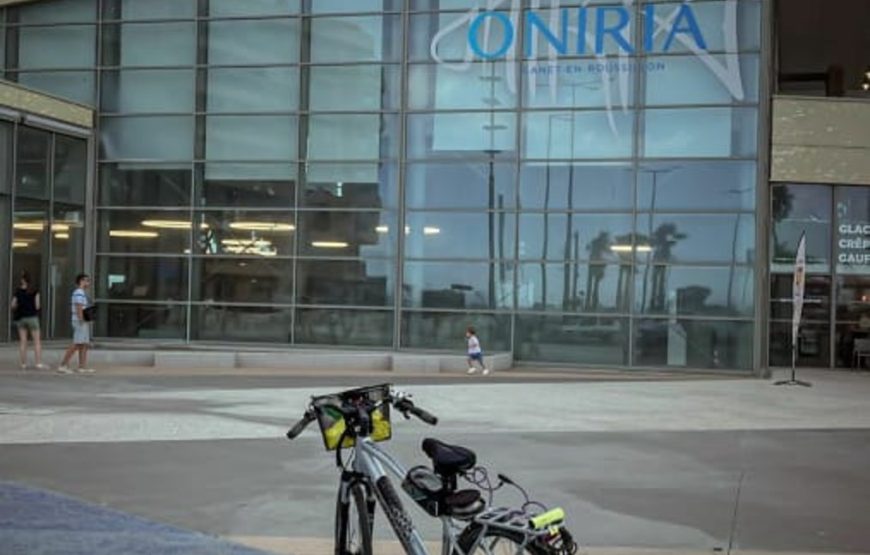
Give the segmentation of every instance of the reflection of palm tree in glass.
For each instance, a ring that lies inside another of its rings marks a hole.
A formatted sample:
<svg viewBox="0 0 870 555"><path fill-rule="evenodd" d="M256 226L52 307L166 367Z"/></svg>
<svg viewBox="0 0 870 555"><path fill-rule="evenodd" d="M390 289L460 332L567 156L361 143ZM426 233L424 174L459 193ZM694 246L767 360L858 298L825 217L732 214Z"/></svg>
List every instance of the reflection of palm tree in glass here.
<svg viewBox="0 0 870 555"><path fill-rule="evenodd" d="M618 311L623 312L627 311L629 302L629 293L631 288L632 270L634 259L634 253L631 251L614 251L620 261L617 289L616 305ZM625 235L615 236L614 243L618 245L633 245L641 243L641 239L646 240L641 236L630 233Z"/></svg>
<svg viewBox="0 0 870 555"><path fill-rule="evenodd" d="M587 249L589 253L590 262L587 274L587 283L586 288L587 294L585 306L586 310L592 311L598 308L599 302L599 294L600 284L603 279L606 269L606 265L595 262L603 260L605 254L609 251L611 244L610 236L608 232L602 231L588 244Z"/></svg>
<svg viewBox="0 0 870 555"><path fill-rule="evenodd" d="M772 196L771 213L773 221L772 231L773 243L774 261L781 260L792 260L795 256L787 244L780 243L778 236L778 225L790 216L794 205L794 197L788 186L781 185L773 187Z"/></svg>

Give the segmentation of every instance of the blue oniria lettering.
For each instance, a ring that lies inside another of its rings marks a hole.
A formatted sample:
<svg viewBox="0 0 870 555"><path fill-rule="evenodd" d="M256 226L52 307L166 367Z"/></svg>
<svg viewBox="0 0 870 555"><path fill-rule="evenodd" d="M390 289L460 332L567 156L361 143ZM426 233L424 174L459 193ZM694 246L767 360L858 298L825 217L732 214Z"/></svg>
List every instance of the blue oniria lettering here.
<svg viewBox="0 0 870 555"><path fill-rule="evenodd" d="M613 45L621 52L632 54L636 50L627 37L627 31L632 24L631 11L625 6L603 6L594 8L582 7L574 9L560 8L558 15L558 27L555 31L541 16L531 10L525 12L525 34L523 50L525 57L535 56L538 37L557 55L586 54L586 34L589 21L594 22L594 53L600 55ZM476 57L487 60L502 58L511 50L516 35L514 23L506 13L494 11L483 11L472 20L468 32L468 44ZM679 35L686 35L702 52L708 47L691 5L681 3L670 27L666 28L667 34L660 51L665 52L670 51ZM651 53L656 52L655 35L658 27L655 4L647 4L643 10L644 21L642 42L644 51ZM498 26L501 31L501 43L495 48L488 44L481 44L483 26L489 19L492 26ZM572 19L578 31L574 51L570 52L569 28ZM590 17L591 11L595 12L594 17Z"/></svg>

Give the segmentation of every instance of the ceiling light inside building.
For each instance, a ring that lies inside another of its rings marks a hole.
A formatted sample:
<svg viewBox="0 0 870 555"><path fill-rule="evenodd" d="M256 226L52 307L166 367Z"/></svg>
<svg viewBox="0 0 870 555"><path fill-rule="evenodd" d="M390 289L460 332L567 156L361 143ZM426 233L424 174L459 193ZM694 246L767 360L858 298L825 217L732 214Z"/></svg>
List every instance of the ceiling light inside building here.
<svg viewBox="0 0 870 555"><path fill-rule="evenodd" d="M28 241L20 240L16 240L12 242L12 247L15 248L25 248L31 243Z"/></svg>
<svg viewBox="0 0 870 555"><path fill-rule="evenodd" d="M422 229L424 230L423 231L424 235L437 235L441 233L441 229L437 227L431 226L427 226Z"/></svg>
<svg viewBox="0 0 870 555"><path fill-rule="evenodd" d="M380 225L375 228L376 233L385 234L389 233L389 227L385 225Z"/></svg>
<svg viewBox="0 0 870 555"><path fill-rule="evenodd" d="M348 247L348 243L339 241L313 241L310 245L316 248L331 248L335 249L346 248Z"/></svg>
<svg viewBox="0 0 870 555"><path fill-rule="evenodd" d="M287 223L268 222L244 221L230 222L230 228L235 230L254 231L279 232L290 231L295 231L295 225Z"/></svg>
<svg viewBox="0 0 870 555"><path fill-rule="evenodd" d="M159 236L158 232L138 230L109 230L109 237L124 238L134 238L149 239L156 238Z"/></svg>
<svg viewBox="0 0 870 555"><path fill-rule="evenodd" d="M54 237L57 239L64 240L70 239L69 238L69 234L67 233L55 233Z"/></svg>
<svg viewBox="0 0 870 555"><path fill-rule="evenodd" d="M648 245L643 244L634 246L625 244L618 244L610 246L610 250L617 253L629 253L633 251L642 252L649 252L653 249Z"/></svg>
<svg viewBox="0 0 870 555"><path fill-rule="evenodd" d="M166 229L191 229L192 225L191 221L181 220L168 220L156 219L154 220L145 220L141 222L141 226ZM198 226L202 229L208 229L208 224L203 223Z"/></svg>

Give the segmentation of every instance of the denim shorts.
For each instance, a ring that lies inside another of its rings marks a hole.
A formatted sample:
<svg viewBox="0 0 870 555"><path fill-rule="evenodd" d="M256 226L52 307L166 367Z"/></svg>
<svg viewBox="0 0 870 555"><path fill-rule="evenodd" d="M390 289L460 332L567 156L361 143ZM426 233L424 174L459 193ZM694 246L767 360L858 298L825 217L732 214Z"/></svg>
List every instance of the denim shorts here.
<svg viewBox="0 0 870 555"><path fill-rule="evenodd" d="M72 322L73 336L73 343L77 345L86 344L90 344L90 323L75 320Z"/></svg>

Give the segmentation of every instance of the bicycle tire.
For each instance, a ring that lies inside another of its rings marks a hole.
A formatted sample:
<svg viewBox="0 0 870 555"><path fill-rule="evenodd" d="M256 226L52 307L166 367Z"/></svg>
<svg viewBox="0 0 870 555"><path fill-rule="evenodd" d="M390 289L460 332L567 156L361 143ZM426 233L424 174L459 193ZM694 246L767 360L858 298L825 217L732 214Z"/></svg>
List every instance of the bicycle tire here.
<svg viewBox="0 0 870 555"><path fill-rule="evenodd" d="M414 528L410 516L405 512L400 499L391 481L386 476L382 476L375 484L375 491L382 509L394 532L406 552L410 552Z"/></svg>
<svg viewBox="0 0 870 555"><path fill-rule="evenodd" d="M347 503L342 503L339 496L336 503L335 534L335 555L373 555L372 540L372 522L370 518L365 487L360 483L352 483L350 489Z"/></svg>
<svg viewBox="0 0 870 555"><path fill-rule="evenodd" d="M455 555L554 555L554 551L544 546L537 544L526 545L521 552L519 550L524 538L522 533L488 526L484 531L482 526L478 524L471 524L463 530L457 542L460 551L453 550ZM485 534L481 542L477 542L481 533ZM484 543L489 549L483 548Z"/></svg>

